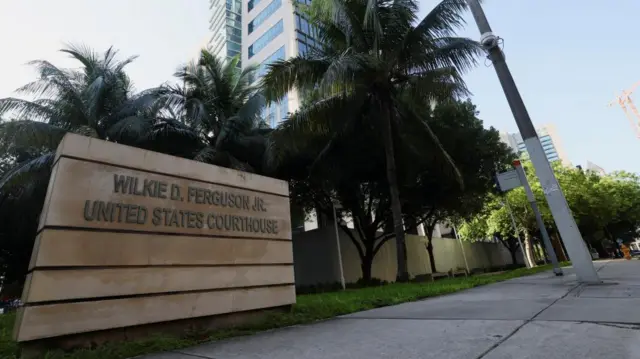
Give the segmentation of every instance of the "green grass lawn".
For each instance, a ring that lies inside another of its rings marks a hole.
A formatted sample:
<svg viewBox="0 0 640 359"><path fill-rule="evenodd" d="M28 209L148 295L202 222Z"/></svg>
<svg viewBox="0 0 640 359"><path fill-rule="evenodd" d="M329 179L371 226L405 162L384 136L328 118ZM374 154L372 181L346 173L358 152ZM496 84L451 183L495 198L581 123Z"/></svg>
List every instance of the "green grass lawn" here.
<svg viewBox="0 0 640 359"><path fill-rule="evenodd" d="M271 314L259 323L248 326L203 333L191 333L181 338L162 336L151 337L147 339L129 342L109 344L90 350L80 350L68 353L53 351L46 354L43 358L50 359L122 359L144 354L187 347L209 341L250 334L264 330L312 322L359 311L417 300L430 297L446 294L522 276L538 273L550 269L550 266L540 266L529 270L523 268L495 274L447 279L424 283L402 283L359 289L351 289L344 291L302 295L297 296L297 303L290 312ZM16 343L11 340L11 336L15 314L0 315L0 359L19 359L19 349Z"/></svg>

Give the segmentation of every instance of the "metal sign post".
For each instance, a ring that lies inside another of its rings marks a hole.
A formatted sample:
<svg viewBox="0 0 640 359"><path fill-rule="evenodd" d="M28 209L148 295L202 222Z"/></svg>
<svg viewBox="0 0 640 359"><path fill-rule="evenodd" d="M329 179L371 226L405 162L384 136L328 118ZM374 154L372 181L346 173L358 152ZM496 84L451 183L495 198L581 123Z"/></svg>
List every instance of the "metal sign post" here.
<svg viewBox="0 0 640 359"><path fill-rule="evenodd" d="M519 244L523 257L523 259L527 268L531 268L534 266L533 265L530 261L529 257L527 255L519 234L513 213L509 205L507 198L505 196L504 202L502 203L506 208L510 216L512 224L513 229Z"/></svg>
<svg viewBox="0 0 640 359"><path fill-rule="evenodd" d="M496 174L496 178L498 187L502 192L506 192L512 189L522 186L522 184L517 172L515 169L504 172ZM514 233L518 241L523 257L523 259L527 268L531 268L535 265L530 260L526 253L526 251L521 240L513 214L506 198L506 196L502 202L502 203L506 208L510 216Z"/></svg>
<svg viewBox="0 0 640 359"><path fill-rule="evenodd" d="M543 241L543 243L550 258L553 266L553 271L556 276L562 276L563 272L559 265L555 251L552 245L545 225L536 202L535 198L526 178L526 174L519 160L515 160L513 164L524 188L529 202L535 215L536 219Z"/></svg>
<svg viewBox="0 0 640 359"><path fill-rule="evenodd" d="M531 189L528 183L525 172L521 165L520 161L517 160L513 162L515 169L501 173L498 173L496 177L498 186L502 192L506 192L512 189L523 186L529 202L535 215L538 226L542 236L544 245L553 265L553 272L558 276L562 276L563 272L559 265L555 251L552 245L543 220ZM514 218L508 203L503 202L511 217L513 227L519 242L525 262L528 268L533 267L533 263L530 263L524 247L520 238Z"/></svg>
<svg viewBox="0 0 640 359"><path fill-rule="evenodd" d="M456 226L452 224L452 228L455 236L459 243L461 250L463 258L465 264L465 268L468 276L469 274L470 276L470 272L466 256L463 244L460 237L459 238L458 232Z"/></svg>
<svg viewBox="0 0 640 359"><path fill-rule="evenodd" d="M334 203L332 203L333 216L335 233L336 246L337 250L339 265L340 279L342 290L345 290L346 288L342 258L340 240L338 227L337 216L337 209L341 208L341 206Z"/></svg>

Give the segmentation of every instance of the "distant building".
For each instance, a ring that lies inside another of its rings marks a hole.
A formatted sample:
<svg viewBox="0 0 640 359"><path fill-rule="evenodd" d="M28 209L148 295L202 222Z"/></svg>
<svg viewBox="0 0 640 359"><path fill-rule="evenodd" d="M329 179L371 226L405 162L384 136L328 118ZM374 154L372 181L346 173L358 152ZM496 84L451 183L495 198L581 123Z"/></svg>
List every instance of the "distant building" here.
<svg viewBox="0 0 640 359"><path fill-rule="evenodd" d="M315 30L304 17L296 12L294 2L287 0L249 0L243 3L242 16L245 21L242 30L243 43L242 48L242 62L245 67L252 64L258 65L256 81L266 74L268 65L276 61L302 55L311 49L319 47L314 38ZM274 103L267 106L264 112L265 121L273 128L287 117L288 113L294 112L300 104L297 92L293 90L278 103ZM309 5L311 0L296 0L300 3Z"/></svg>
<svg viewBox="0 0 640 359"><path fill-rule="evenodd" d="M586 166L586 170L593 171L598 173L601 175L606 175L606 171L601 167L589 161L587 161Z"/></svg>
<svg viewBox="0 0 640 359"><path fill-rule="evenodd" d="M241 54L242 48L242 1L238 0L209 0L210 6L211 16L209 20L209 28L212 33L207 45L207 49L214 55L222 59L229 59ZM241 61L237 66L241 68Z"/></svg>
<svg viewBox="0 0 640 359"><path fill-rule="evenodd" d="M559 161L566 166L571 166L571 163L566 155L559 136L553 123L535 128L547 158L550 162ZM513 133L501 132L500 135L502 141L508 145L519 155L527 153L526 147L520 133Z"/></svg>

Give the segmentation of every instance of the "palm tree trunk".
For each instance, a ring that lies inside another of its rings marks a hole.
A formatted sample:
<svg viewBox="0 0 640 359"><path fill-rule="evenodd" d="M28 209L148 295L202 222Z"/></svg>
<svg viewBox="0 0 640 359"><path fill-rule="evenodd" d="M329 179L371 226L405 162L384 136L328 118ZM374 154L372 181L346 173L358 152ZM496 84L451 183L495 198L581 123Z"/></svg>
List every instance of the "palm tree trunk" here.
<svg viewBox="0 0 640 359"><path fill-rule="evenodd" d="M394 230L396 241L397 263L397 274L396 281L401 282L408 281L409 277L407 263L404 228L402 218L402 212L399 195L399 191L396 172L396 167L394 151L393 136L390 114L387 106L383 105L382 110L383 129L382 136L385 151L386 163L386 172L390 196Z"/></svg>

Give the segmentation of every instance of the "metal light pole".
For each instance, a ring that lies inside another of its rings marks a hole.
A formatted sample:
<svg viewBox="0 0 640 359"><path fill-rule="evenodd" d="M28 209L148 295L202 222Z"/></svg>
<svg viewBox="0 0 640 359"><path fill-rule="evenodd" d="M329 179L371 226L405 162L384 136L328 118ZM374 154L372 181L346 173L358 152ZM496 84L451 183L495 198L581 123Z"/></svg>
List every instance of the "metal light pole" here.
<svg viewBox="0 0 640 359"><path fill-rule="evenodd" d="M478 0L466 0L481 34L480 42L488 54L492 62L507 100L536 172L557 227L566 247L579 281L585 283L597 283L601 282L593 265L591 257L586 247L555 176L546 156L531 120L508 67L503 53L499 46L499 38L494 35L482 8Z"/></svg>
<svg viewBox="0 0 640 359"><path fill-rule="evenodd" d="M505 197L503 203L502 201L503 204L506 208L510 216L512 224L513 229L519 244L523 257L523 259L527 268L532 268L533 266L531 262L530 262L525 249L521 240L514 216L510 206L506 197Z"/></svg>
<svg viewBox="0 0 640 359"><path fill-rule="evenodd" d="M462 243L461 239L458 234L458 232L456 226L452 224L452 228L455 236L459 243L461 250L461 251L465 265L465 270L466 268L467 275L471 275L470 274L468 263L465 252L464 247Z"/></svg>
<svg viewBox="0 0 640 359"><path fill-rule="evenodd" d="M514 161L514 163L516 170L525 190L525 192L536 219L536 221L540 230L544 245L549 256L553 267L553 271L556 276L562 276L563 272L559 265L555 251L552 245L547 231L536 201L530 186L526 177L526 174L519 160Z"/></svg>
<svg viewBox="0 0 640 359"><path fill-rule="evenodd" d="M343 264L342 259L340 242L338 226L337 217L337 209L341 207L332 202L333 218L334 221L335 235L337 252L338 256L340 276L342 290L346 290L346 285L344 275Z"/></svg>

